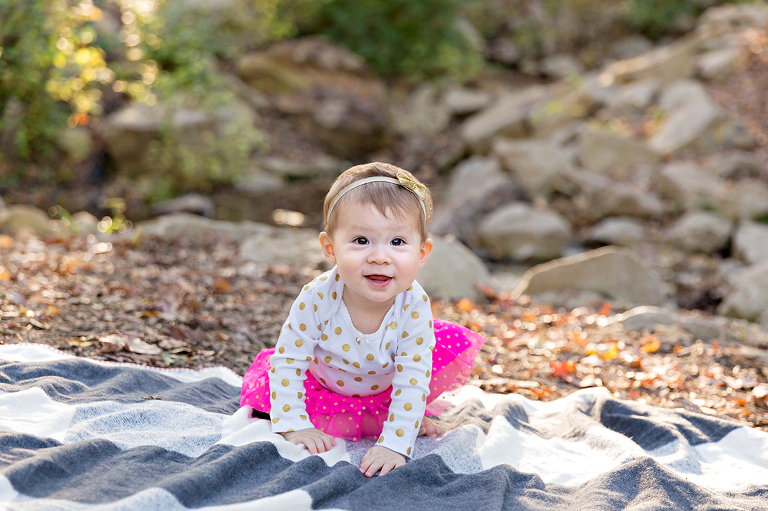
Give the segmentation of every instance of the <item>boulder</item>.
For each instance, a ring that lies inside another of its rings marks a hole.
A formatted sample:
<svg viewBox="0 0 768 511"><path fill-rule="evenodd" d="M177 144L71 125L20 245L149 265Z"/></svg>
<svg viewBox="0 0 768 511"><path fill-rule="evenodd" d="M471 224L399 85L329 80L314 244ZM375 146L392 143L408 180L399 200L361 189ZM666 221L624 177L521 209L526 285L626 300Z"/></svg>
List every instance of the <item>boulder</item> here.
<svg viewBox="0 0 768 511"><path fill-rule="evenodd" d="M731 279L731 288L718 308L718 314L745 319L751 321L758 321L768 308L768 261L762 261L745 269Z"/></svg>
<svg viewBox="0 0 768 511"><path fill-rule="evenodd" d="M539 63L542 74L550 78L559 79L567 78L575 76L579 76L584 73L585 69L582 63L572 55L568 54L556 54L545 56Z"/></svg>
<svg viewBox="0 0 768 511"><path fill-rule="evenodd" d="M215 220L188 213L174 213L136 224L137 231L141 237L159 237L174 240L187 240L193 243L198 244L221 237L236 240L249 236L259 234L266 236L277 229L269 225L246 221L237 224L225 221Z"/></svg>
<svg viewBox="0 0 768 511"><path fill-rule="evenodd" d="M644 222L636 218L626 217L614 217L612 218L607 218L591 228L587 233L585 239L588 243L597 244L623 246L630 247L638 244L646 240L648 235Z"/></svg>
<svg viewBox="0 0 768 511"><path fill-rule="evenodd" d="M452 234L466 244L476 245L478 236L478 220L497 208L513 200L519 200L521 195L510 176L501 169L498 159L474 156L456 165L446 189L441 192L435 210L431 227L432 232L443 235Z"/></svg>
<svg viewBox="0 0 768 511"><path fill-rule="evenodd" d="M660 217L665 211L664 204L655 192L643 190L642 188L627 182L621 182L610 180L595 181L586 195L586 209L582 212L587 218L598 219L614 216L634 217L646 219Z"/></svg>
<svg viewBox="0 0 768 511"><path fill-rule="evenodd" d="M661 83L658 79L652 78L641 80L607 88L611 92L605 95L605 102L609 112L613 115L642 112L654 103L661 87Z"/></svg>
<svg viewBox="0 0 768 511"><path fill-rule="evenodd" d="M761 223L749 221L745 221L740 224L736 230L733 242L733 255L749 264L753 264L768 261L768 225Z"/></svg>
<svg viewBox="0 0 768 511"><path fill-rule="evenodd" d="M494 141L492 153L500 159L503 165L514 177L516 181L531 196L541 195L548 196L555 190L568 192L562 188L569 183L568 173L574 169L571 152L549 141L533 139L517 140L499 138Z"/></svg>
<svg viewBox="0 0 768 511"><path fill-rule="evenodd" d="M657 179L657 189L662 196L670 200L674 208L678 210L705 209L714 209L723 202L726 192L724 183L704 171L696 163L687 161L669 163L662 168Z"/></svg>
<svg viewBox="0 0 768 511"><path fill-rule="evenodd" d="M49 215L44 211L36 207L28 205L19 204L12 205L0 210L0 233L12 235L30 234L41 237L47 237L55 235L55 227Z"/></svg>
<svg viewBox="0 0 768 511"><path fill-rule="evenodd" d="M534 260L544 260L560 257L572 237L571 226L566 219L554 212L538 210L526 203L516 202L504 206L495 210L482 220L479 227L479 243L493 258L519 261Z"/></svg>
<svg viewBox="0 0 768 511"><path fill-rule="evenodd" d="M527 125L532 107L547 97L547 88L542 86L532 86L518 92L504 94L483 110L467 118L461 125L461 135L464 142L475 150L481 152L489 147L491 139L497 136L518 137L524 137L530 133Z"/></svg>
<svg viewBox="0 0 768 511"><path fill-rule="evenodd" d="M152 205L152 210L154 215L161 215L185 212L200 215L212 219L215 215L215 206L214 202L210 197L195 193L191 193L176 198L158 202Z"/></svg>
<svg viewBox="0 0 768 511"><path fill-rule="evenodd" d="M441 298L447 299L468 298L475 300L482 299L484 295L483 290L490 283L490 275L487 268L480 258L458 240L451 236L433 236L433 251L425 266L418 271L417 279L433 300Z"/></svg>
<svg viewBox="0 0 768 511"><path fill-rule="evenodd" d="M608 175L615 178L625 178L639 165L656 165L660 160L658 153L654 152L643 142L632 137L616 133L601 131L585 126L579 133L579 159L585 169L595 173Z"/></svg>
<svg viewBox="0 0 768 511"><path fill-rule="evenodd" d="M296 267L308 267L314 269L329 269L330 267L323 255L318 239L319 233L313 229L283 228L270 228L270 229L255 233L245 238L240 244L239 253L240 259L266 265L283 264Z"/></svg>
<svg viewBox="0 0 768 511"><path fill-rule="evenodd" d="M705 170L716 177L724 179L738 179L746 177L760 178L763 172L763 167L761 162L754 152L742 150L730 150L732 151L719 152L709 156L705 160L702 165Z"/></svg>
<svg viewBox="0 0 768 511"><path fill-rule="evenodd" d="M667 231L665 237L666 243L686 251L692 252L715 253L726 247L729 241L732 225L731 221L718 214L704 211L689 211L678 219L674 223Z"/></svg>
<svg viewBox="0 0 768 511"><path fill-rule="evenodd" d="M433 137L447 128L451 118L451 114L444 102L440 100L438 89L432 85L425 84L420 86L414 91L405 95L400 101L393 101L393 105L390 111L390 118L396 132L405 137Z"/></svg>
<svg viewBox="0 0 768 511"><path fill-rule="evenodd" d="M744 179L733 183L729 183L725 190L725 194L719 206L719 210L724 214L736 219L746 220L764 218L768 213L768 186L763 179Z"/></svg>
<svg viewBox="0 0 768 511"><path fill-rule="evenodd" d="M443 95L442 100L445 109L452 115L466 115L474 113L484 108L490 104L493 98L490 93L480 90L457 86L449 88Z"/></svg>
<svg viewBox="0 0 768 511"><path fill-rule="evenodd" d="M696 67L698 76L705 80L724 79L734 74L742 54L742 49L738 47L728 47L704 53L698 56Z"/></svg>
<svg viewBox="0 0 768 511"><path fill-rule="evenodd" d="M737 4L727 4L708 9L699 17L697 30L702 36L711 38L734 32L739 32L751 28L764 29L768 24L768 9L765 5Z"/></svg>
<svg viewBox="0 0 768 511"><path fill-rule="evenodd" d="M609 65L601 74L601 81L607 85L615 83L626 83L655 77L664 83L670 83L680 79L691 77L695 70L695 56L700 45L699 37L686 37L669 45L656 48L630 59L621 60Z"/></svg>
<svg viewBox="0 0 768 511"><path fill-rule="evenodd" d="M552 291L577 290L600 293L614 299L624 300L637 305L663 305L666 299L662 281L656 272L646 267L635 253L630 250L613 247L604 247L592 251L548 262L531 268L518 286L512 293L513 299L525 294L533 296Z"/></svg>

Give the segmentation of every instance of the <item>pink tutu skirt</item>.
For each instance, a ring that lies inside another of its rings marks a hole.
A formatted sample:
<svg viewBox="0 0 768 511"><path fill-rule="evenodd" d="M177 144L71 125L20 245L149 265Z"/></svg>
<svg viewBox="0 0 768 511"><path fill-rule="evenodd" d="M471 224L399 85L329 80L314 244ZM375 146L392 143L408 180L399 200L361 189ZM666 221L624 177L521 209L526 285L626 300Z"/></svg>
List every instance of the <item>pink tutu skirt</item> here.
<svg viewBox="0 0 768 511"><path fill-rule="evenodd" d="M377 437L381 432L391 401L392 386L380 393L362 397L344 396L327 390L307 370L305 382L305 401L308 414L315 427L334 437L358 440L362 437ZM443 412L448 405L447 401L438 398L459 388L465 384L471 372L475 358L485 341L482 336L452 322L434 319L436 345L433 354L431 378L426 414L436 416ZM269 382L270 358L275 350L271 348L260 352L244 376L240 405L249 406L260 412L269 413L271 407Z"/></svg>

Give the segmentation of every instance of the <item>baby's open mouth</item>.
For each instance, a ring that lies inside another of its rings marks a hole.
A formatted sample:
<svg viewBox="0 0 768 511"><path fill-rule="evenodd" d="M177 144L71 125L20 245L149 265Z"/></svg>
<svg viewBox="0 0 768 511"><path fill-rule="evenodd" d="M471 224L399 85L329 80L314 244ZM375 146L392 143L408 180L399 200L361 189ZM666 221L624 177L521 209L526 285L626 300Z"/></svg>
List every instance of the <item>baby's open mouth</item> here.
<svg viewBox="0 0 768 511"><path fill-rule="evenodd" d="M374 285L381 286L385 285L393 278L388 276L382 275L366 275L366 279Z"/></svg>

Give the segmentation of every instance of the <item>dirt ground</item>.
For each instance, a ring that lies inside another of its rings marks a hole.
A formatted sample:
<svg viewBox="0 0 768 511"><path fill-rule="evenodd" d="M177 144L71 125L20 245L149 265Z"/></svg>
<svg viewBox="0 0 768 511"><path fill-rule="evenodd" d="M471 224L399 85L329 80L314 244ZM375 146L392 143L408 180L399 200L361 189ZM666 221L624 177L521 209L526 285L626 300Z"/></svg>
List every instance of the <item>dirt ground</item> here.
<svg viewBox="0 0 768 511"><path fill-rule="evenodd" d="M258 351L274 344L287 312L300 287L313 277L313 271L279 266L268 267L239 261L234 240L210 239L202 246L152 239L99 242L82 238L41 239L0 235L0 344L43 343L77 356L163 367L196 368L223 365L242 375ZM532 400L553 400L585 387L605 386L615 397L727 417L768 431L768 336L761 329L737 322L723 330L717 339L699 339L675 325L653 331L629 332L611 321L617 314L607 302L598 311L583 307L567 310L529 303L524 296L519 302L489 291L483 303L438 301L433 303L434 316L452 320L483 334L488 339L476 361L471 383L493 393L519 393Z"/></svg>

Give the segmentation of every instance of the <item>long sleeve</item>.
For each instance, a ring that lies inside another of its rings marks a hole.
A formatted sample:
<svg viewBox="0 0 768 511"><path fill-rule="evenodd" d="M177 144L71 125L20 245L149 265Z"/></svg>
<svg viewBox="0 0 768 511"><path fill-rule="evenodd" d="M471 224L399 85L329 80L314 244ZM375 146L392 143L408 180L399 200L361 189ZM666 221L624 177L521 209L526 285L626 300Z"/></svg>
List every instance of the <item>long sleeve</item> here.
<svg viewBox="0 0 768 511"><path fill-rule="evenodd" d="M432 351L435 345L435 338L430 304L427 296L418 284L414 283L415 290L409 295L410 299L401 306L403 310L399 317L400 324L392 324L388 326L399 332L399 338L393 361L395 369L392 385L391 403L388 416L377 444L410 457L425 412L432 366Z"/></svg>
<svg viewBox="0 0 768 511"><path fill-rule="evenodd" d="M272 432L277 433L314 427L307 414L304 396L304 383L307 370L313 358L314 350L320 335L318 308L315 302L315 291L312 284L305 286L292 306L289 316L282 328L274 354L270 360L272 368L269 375L270 383Z"/></svg>

